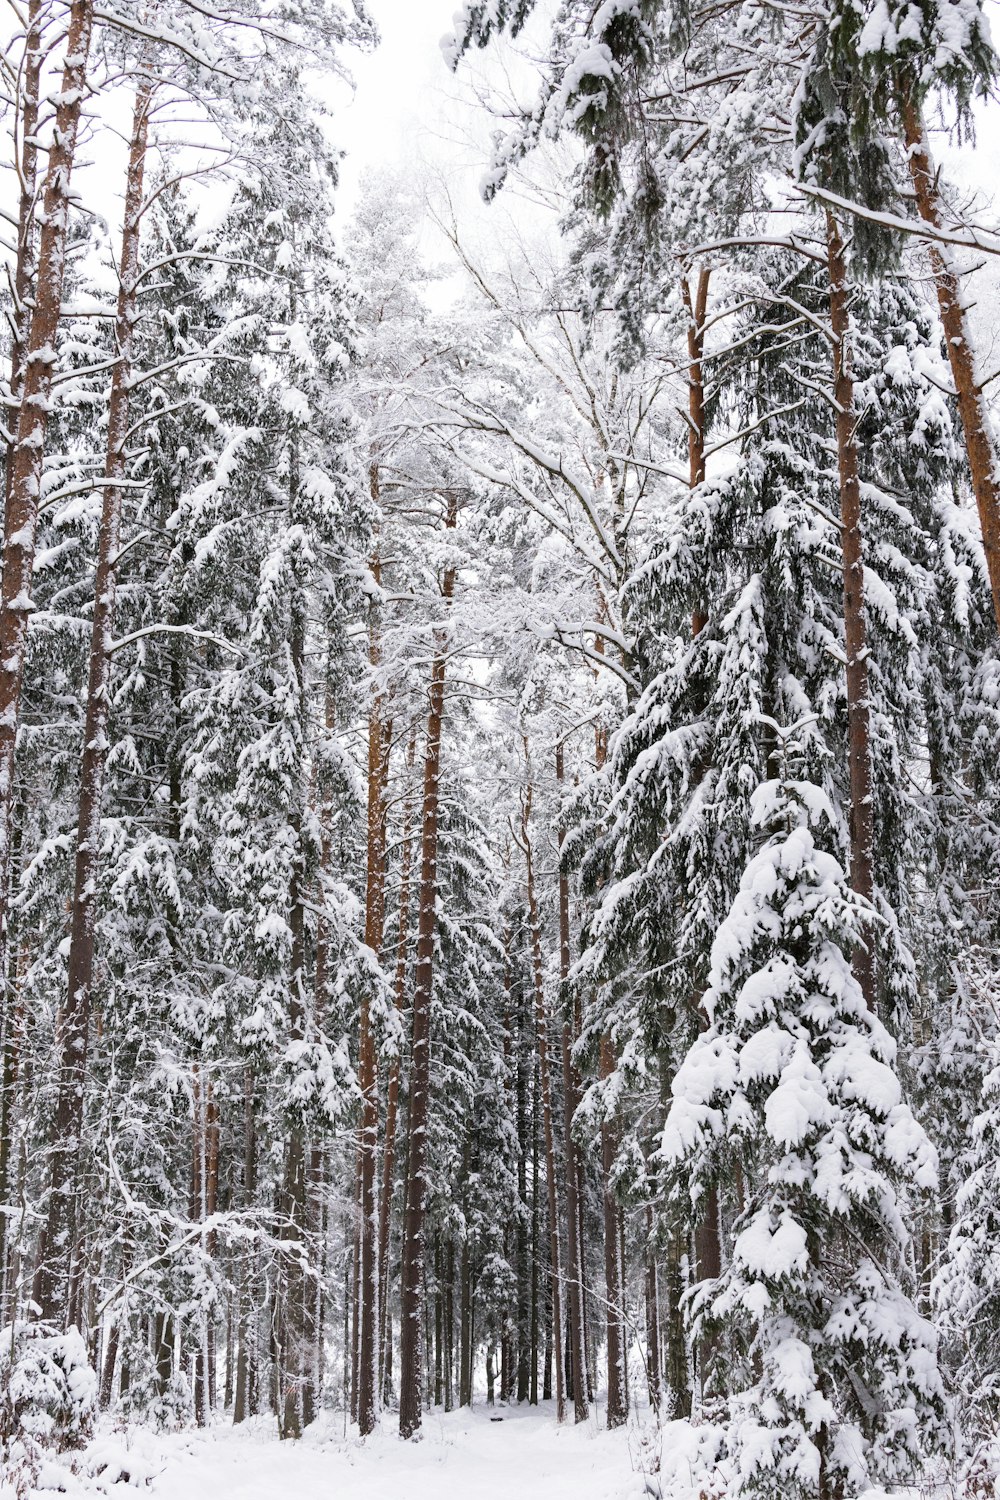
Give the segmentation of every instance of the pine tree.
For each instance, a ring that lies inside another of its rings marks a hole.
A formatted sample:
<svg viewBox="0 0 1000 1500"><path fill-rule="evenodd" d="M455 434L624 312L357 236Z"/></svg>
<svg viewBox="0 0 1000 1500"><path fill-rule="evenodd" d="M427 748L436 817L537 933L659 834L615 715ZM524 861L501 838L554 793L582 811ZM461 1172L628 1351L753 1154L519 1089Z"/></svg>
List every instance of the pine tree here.
<svg viewBox="0 0 1000 1500"><path fill-rule="evenodd" d="M767 839L742 876L739 894L715 938L705 1007L709 1025L692 1045L672 1084L673 1099L660 1147L676 1196L689 1193L696 1201L714 1180L733 1196L733 1257L716 1281L700 1286L694 1306L696 1322L724 1321L731 1411L725 1439L734 1493L826 1494L915 1473L924 1455L947 1441L947 1425L931 1330L906 1293L907 1235L902 1216L903 1194L933 1188L935 1153L900 1095L893 1040L869 1010L844 952L868 921L862 901L848 888L841 865L815 841L835 817L818 786L785 775L763 783L751 797L751 819Z"/></svg>

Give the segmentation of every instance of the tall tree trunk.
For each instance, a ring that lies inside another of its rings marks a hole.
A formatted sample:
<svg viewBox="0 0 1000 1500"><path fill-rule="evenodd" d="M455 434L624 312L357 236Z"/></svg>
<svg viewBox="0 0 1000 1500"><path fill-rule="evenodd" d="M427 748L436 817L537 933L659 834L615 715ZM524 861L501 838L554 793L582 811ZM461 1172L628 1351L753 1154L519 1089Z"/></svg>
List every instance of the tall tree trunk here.
<svg viewBox="0 0 1000 1500"><path fill-rule="evenodd" d="M359 1141L360 1319L357 1418L362 1437L374 1430L377 1414L377 1317L378 1293L376 1175L377 1166L378 1094L375 1046L372 1032L369 989L365 985L360 1004L359 1085L362 1097L362 1115ZM388 771L388 746L384 737L384 698L377 688L369 713L367 824L367 861L365 943L377 960L381 956L384 934L386 834L386 783ZM369 624L369 663L374 673L381 667L381 646L376 606L372 603ZM378 469L371 465L371 497L378 502ZM377 585L382 581L377 550L370 566Z"/></svg>
<svg viewBox="0 0 1000 1500"><path fill-rule="evenodd" d="M472 1406L473 1314L472 1275L468 1237L462 1240L461 1259L460 1359L459 1406Z"/></svg>
<svg viewBox="0 0 1000 1500"><path fill-rule="evenodd" d="M606 1302L607 1375L608 1384L607 1424L610 1429L624 1425L628 1416L622 1319L623 1277L619 1254L619 1211L613 1185L613 1170L616 1152L612 1128L606 1120L601 1123L602 1192ZM606 1033L601 1039L599 1061L601 1079L607 1079L615 1069L611 1040Z"/></svg>
<svg viewBox="0 0 1000 1500"><path fill-rule="evenodd" d="M540 925L535 886L530 827L532 792L528 746L525 739L525 759L529 769L529 778L523 800L521 823L521 842L526 864L526 879L532 958L536 1033L542 1106L550 1248L550 1269L552 1312L552 1344L555 1350L555 1389L557 1422L565 1420L565 1399L562 1352L561 1266L557 1185L551 1075L549 1060Z"/></svg>
<svg viewBox="0 0 1000 1500"><path fill-rule="evenodd" d="M389 1250L399 1102L400 1063L398 1054L391 1063L387 1088L381 1190L379 1209L378 1263L379 1283L379 1375L383 1401L389 1398L386 1387L387 1345L390 1338L389 1302ZM409 940L409 918L412 851L412 804L410 794L410 776L415 758L416 740L414 735L410 741L407 753L407 781L404 802L396 965L394 985L394 1003L397 1014L402 1012L405 995Z"/></svg>
<svg viewBox="0 0 1000 1500"><path fill-rule="evenodd" d="M704 333L711 273L710 268L701 267L694 292L687 277L683 278L683 290L688 313L689 397L688 447L689 451L689 487L693 490L705 481L707 469L704 388ZM718 1192L712 1184L705 1195L701 1216L694 1233L696 1270L700 1280L716 1279L721 1271ZM706 1336L700 1341L697 1353L698 1372L703 1394L715 1350L713 1338ZM704 605L696 605L692 614L691 626L692 638L697 638L708 622L708 612ZM668 1346L683 1340L683 1329L673 1326L668 1336ZM655 1263L647 1259L647 1311L651 1275L656 1279ZM698 1024L703 1030L707 1025L707 1017L700 1001L697 1006ZM658 1332L654 1331L657 1347L656 1391L658 1401L660 1388ZM669 1311L672 1318L679 1317L680 1305L670 1301ZM683 1406L687 1405L687 1391L677 1392ZM650 1245L648 1258L654 1254Z"/></svg>
<svg viewBox="0 0 1000 1500"><path fill-rule="evenodd" d="M3 574L0 589L0 946L6 943L16 744L25 661L37 524L66 260L72 173L82 106L87 96L86 73L94 16L94 0L73 0L69 16L61 89L57 99L54 131L46 170L34 303L24 356L21 400L16 424L11 478L4 519ZM57 1120L54 1131L61 1148L65 1138ZM51 1307L52 1282L44 1288ZM5 969L0 952L0 974Z"/></svg>
<svg viewBox="0 0 1000 1500"><path fill-rule="evenodd" d="M579 1179L576 1146L572 1132L573 1118L578 1101L578 1087L572 1060L572 1022L574 1011L569 991L570 939L569 881L560 859L558 882L559 922L559 967L563 1021L561 1031L565 1156L569 1333L572 1365L572 1386L575 1422L585 1421L589 1414L584 1346ZM562 794L564 777L564 746L560 740L555 749L555 770L558 789ZM560 825L559 838L560 852L564 839L564 831Z"/></svg>
<svg viewBox="0 0 1000 1500"><path fill-rule="evenodd" d="M647 1205L646 1214L647 1239L646 1254L645 1297L647 1345L647 1377L651 1405L658 1411L661 1405L662 1387L659 1324L658 1272L653 1243L653 1219L652 1208Z"/></svg>
<svg viewBox="0 0 1000 1500"><path fill-rule="evenodd" d="M239 1344L234 1402L234 1425L245 1421L252 1412L252 1394L256 1377L258 1321L253 1295L256 1252L248 1248L244 1261L239 1293ZM244 1136L243 1187L244 1206L248 1211L255 1202L257 1181L256 1091L253 1072L249 1066L244 1071Z"/></svg>
<svg viewBox="0 0 1000 1500"><path fill-rule="evenodd" d="M11 911L3 1001L3 1033L2 1072L0 1076L0 1202L9 1203L11 1154L14 1136L15 1101L22 1036L23 1005L21 999L21 976L24 948L19 935L17 913ZM0 1314L4 1327L15 1319L16 1283L11 1274L11 1227L6 1213L0 1216ZM12 881L17 879L21 863L23 838L23 819L19 816L14 823L11 873Z"/></svg>
<svg viewBox="0 0 1000 1500"><path fill-rule="evenodd" d="M969 464L971 482L978 509L996 624L1000 632L1000 455L985 393L976 380L974 351L959 283L949 247L931 244L928 252L936 287L939 310L958 403ZM910 84L904 81L899 88L899 99L908 163L918 212L924 221L940 230L942 222L937 177L930 154L921 110Z"/></svg>
<svg viewBox="0 0 1000 1500"><path fill-rule="evenodd" d="M42 54L41 22L43 0L28 0L23 67L19 80L20 107L15 118L15 130L20 134L18 157L19 193L16 260L13 282L10 395L12 414L16 412L21 395L29 324L29 306L34 288L35 270L35 207L38 157L37 132L40 97ZM13 422L7 446L5 474L5 503L9 502L14 466L14 435Z"/></svg>
<svg viewBox="0 0 1000 1500"><path fill-rule="evenodd" d="M850 341L849 289L844 245L834 214L827 212L827 238L831 325L833 337L833 372L841 514L849 753L851 885L855 892L870 902L874 895L874 819L870 705L864 593L863 540L859 462ZM876 1009L876 974L873 930L868 923L854 954L854 970L870 1011Z"/></svg>
<svg viewBox="0 0 1000 1500"><path fill-rule="evenodd" d="M404 1216L401 1262L400 1433L405 1439L414 1435L421 1426L421 1337L423 1280L424 1178L430 1083L430 1016L436 919L439 786L446 663L446 636L440 632L431 671L424 773L416 960L413 995L407 1167L407 1198ZM441 585L446 608L453 597L456 573L454 565L448 565ZM448 495L446 525L449 530L457 526L457 496L452 492Z"/></svg>
<svg viewBox="0 0 1000 1500"><path fill-rule="evenodd" d="M621 1217L613 1182L613 1171L616 1154L615 1135L610 1121L602 1119L601 1130L602 1202L604 1237L607 1379L607 1426L612 1429L624 1425L628 1416L628 1398L622 1309L624 1304L624 1269L620 1253L621 1233ZM606 1080L613 1073L615 1064L614 1047L610 1036L606 1031L601 1038L599 1050L599 1070L601 1079ZM607 732L599 720L595 725L595 767L599 772L607 762Z"/></svg>
<svg viewBox="0 0 1000 1500"><path fill-rule="evenodd" d="M48 1250L39 1283L42 1317L57 1322L66 1320L68 1292L81 1251L76 1212L94 957L94 931L100 849L100 825L109 737L112 663L111 653L126 460L125 447L129 424L141 215L152 84L147 78L140 83L135 98L126 191L116 328L117 356L109 398L106 471L99 536L78 815L75 876L68 967L68 987L59 1040L59 1078L50 1161L50 1180L46 1242Z"/></svg>
<svg viewBox="0 0 1000 1500"><path fill-rule="evenodd" d="M308 1153L304 1120L296 1116L288 1127L281 1197L282 1221L280 1236L288 1247L280 1265L279 1312L277 1323L279 1437L283 1439L302 1437L305 1409L314 1405L314 1399L306 1393L311 1381L311 1350L307 1347L308 1303L311 1285L306 1263L308 1226L307 1167ZM305 971L306 966L304 888L301 843L301 811L305 790L300 784L293 828L298 846L295 872L289 894L289 923L291 930L291 969L289 985L289 1032L292 1040L304 1040L307 1027ZM290 652L297 686L301 723L305 726L305 602L298 588L292 602ZM294 435L290 447L289 516L295 518L299 483L297 442Z"/></svg>
<svg viewBox="0 0 1000 1500"><path fill-rule="evenodd" d="M538 1060L536 1047L534 1056L531 1120L532 1179L531 1243L530 1256L531 1270L529 1404L538 1405L538 1377L540 1320L542 1315L539 1271L540 1253L540 1179L538 1113Z"/></svg>

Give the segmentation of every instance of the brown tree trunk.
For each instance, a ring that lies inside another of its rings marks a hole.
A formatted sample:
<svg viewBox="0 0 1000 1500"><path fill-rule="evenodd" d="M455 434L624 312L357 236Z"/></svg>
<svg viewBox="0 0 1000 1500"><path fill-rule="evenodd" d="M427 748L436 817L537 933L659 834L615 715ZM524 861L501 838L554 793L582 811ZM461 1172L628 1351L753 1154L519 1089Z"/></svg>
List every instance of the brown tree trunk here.
<svg viewBox="0 0 1000 1500"><path fill-rule="evenodd" d="M852 889L870 902L874 895L874 818L868 658L864 596L863 542L859 464L850 342L849 290L844 246L835 217L827 212L827 236L831 326L833 337L833 371L841 513L848 722L850 797L850 856ZM874 934L868 923L853 958L855 973L869 1009L875 1010L876 982Z"/></svg>
<svg viewBox="0 0 1000 1500"><path fill-rule="evenodd" d="M694 293L686 276L683 281L683 292L688 313L689 391L689 487L693 490L706 479L706 432L704 394L704 331L711 271L703 266L699 273ZM695 1264L699 1280L716 1279L721 1272L721 1248L719 1232L719 1208L717 1188L712 1184L706 1193L701 1217L694 1230ZM714 1339L703 1336L697 1347L698 1376L704 1393L715 1350ZM696 638L708 623L709 615L703 603L693 609L691 624L692 639ZM683 1327L671 1326L667 1345L685 1342ZM699 1001L696 1005L699 1028L704 1029L709 1024L703 1007ZM669 1311L672 1318L680 1318L680 1305L671 1299ZM657 1347L656 1389L659 1393L659 1351ZM677 1393L681 1404L687 1406L685 1390Z"/></svg>
<svg viewBox="0 0 1000 1500"><path fill-rule="evenodd" d="M117 354L109 399L106 471L99 536L78 815L75 876L68 967L68 987L59 1040L59 1079L50 1162L47 1245L49 1249L39 1282L42 1317L57 1322L66 1319L68 1291L81 1250L76 1209L94 958L94 931L100 847L100 825L109 737L112 663L111 653L121 524L131 386L143 188L152 84L145 79L136 90L126 191L116 328Z"/></svg>
<svg viewBox="0 0 1000 1500"><path fill-rule="evenodd" d="M10 396L12 413L16 412L21 395L29 320L29 304L34 289L35 267L35 201L37 189L37 135L42 55L41 20L42 0L29 0L27 11L23 71L20 81L20 109L14 124L20 134L17 246L13 290ZM5 502L9 502L14 462L14 434L12 430L7 446L5 477Z"/></svg>
<svg viewBox="0 0 1000 1500"><path fill-rule="evenodd" d="M1000 457L984 391L976 381L974 353L958 278L946 246L929 245L928 252L936 286L939 310L955 387L967 453L972 486L978 509L995 618L1000 632ZM898 93L909 168L918 211L923 220L937 229L941 228L938 182L929 151L922 114L910 86L904 82Z"/></svg>
<svg viewBox="0 0 1000 1500"><path fill-rule="evenodd" d="M23 378L4 522L3 575L0 590L0 948L6 942L16 741L25 663L37 521L65 270L72 173L82 106L87 95L86 70L94 17L94 0L73 0L69 15L61 89L57 99L54 132L46 171L34 302L23 363ZM55 1121L55 1138L61 1145L68 1140L73 1120ZM45 1289L51 1305L51 1284Z"/></svg>
<svg viewBox="0 0 1000 1500"><path fill-rule="evenodd" d="M23 1005L21 997L21 984L26 950L18 932L17 913L11 912L3 1002L3 1030L2 1071L0 1075L0 1202L11 1202L12 1186L10 1182L11 1155L20 1054L23 1037ZM6 1213L0 1216L0 1313L4 1327L15 1318L17 1292L16 1279L12 1276L11 1229ZM14 823L11 876L16 880L21 862L23 838L23 820L19 817Z"/></svg>
<svg viewBox="0 0 1000 1500"><path fill-rule="evenodd" d="M607 1424L610 1429L624 1424L628 1417L622 1320L623 1277L619 1254L619 1211L612 1180L615 1155L615 1143L611 1126L604 1120L601 1127L602 1189L606 1299L607 1374L608 1378ZM601 1079L607 1079L614 1069L614 1057L610 1039L606 1033L601 1039L599 1061Z"/></svg>
<svg viewBox="0 0 1000 1500"><path fill-rule="evenodd" d="M540 1243L540 1184L539 1141L537 1123L538 1075L537 1048L533 1074L532 1107L530 1114L531 1129L532 1181L531 1243L530 1248L531 1283L530 1306L529 1404L538 1405L538 1370L540 1341L539 1336L542 1311L540 1293L539 1261Z"/></svg>
<svg viewBox="0 0 1000 1500"><path fill-rule="evenodd" d="M377 1412L377 1317L378 1295L376 1172L377 1168L378 1092L375 1048L371 1025L369 992L366 986L360 999L359 1084L362 1097L362 1115L359 1139L359 1219L360 1241L359 1266L359 1307L360 1317L357 1418L361 1435L366 1437L375 1427ZM388 746L384 738L384 699L378 690L369 711L367 826L367 861L365 943L377 960L381 955L384 933L386 836L386 783L388 771ZM374 672L382 665L379 628L373 603L369 624L369 663ZM373 500L378 499L378 469L371 465L371 488ZM377 550L370 567L377 584L382 580Z"/></svg>
<svg viewBox="0 0 1000 1500"><path fill-rule="evenodd" d="M407 1166L407 1191L401 1259L400 1434L407 1439L421 1428L421 1339L423 1280L424 1178L430 1083L430 1016L436 922L439 785L446 668L446 638L440 634L431 670L424 774L416 960L413 995ZM456 569L450 564L443 575L442 594L446 607L454 595ZM448 496L446 526L452 530L457 524L457 498L453 492Z"/></svg>
<svg viewBox="0 0 1000 1500"><path fill-rule="evenodd" d="M472 1278L468 1238L462 1240L461 1259L460 1354L459 1406L472 1406L473 1311Z"/></svg>
<svg viewBox="0 0 1000 1500"><path fill-rule="evenodd" d="M572 1020L574 1012L568 989L570 962L570 919L568 878L560 862L558 881L559 923L559 967L563 1016L561 1034L565 1151L568 1296L569 1326L572 1369L572 1386L575 1422L585 1421L589 1413L584 1348L580 1207L577 1153L572 1131L573 1117L580 1097L572 1059ZM557 785L561 794L564 780L564 746L559 740L555 753L555 769ZM560 851L564 840L564 832L560 826L559 839Z"/></svg>
<svg viewBox="0 0 1000 1500"><path fill-rule="evenodd" d="M651 1207L647 1206L646 1213L647 1236L645 1290L647 1349L647 1378L651 1405L658 1411L661 1405L662 1387L659 1322L658 1272L653 1245L653 1216Z"/></svg>
<svg viewBox="0 0 1000 1500"><path fill-rule="evenodd" d="M252 1412L252 1397L256 1376L258 1320L252 1292L256 1257L255 1252L247 1249L239 1291L239 1343L234 1401L234 1425L245 1421ZM244 1072L244 1129L243 1196L245 1209L249 1210L255 1201L257 1178L257 1145L254 1074L248 1066Z"/></svg>
<svg viewBox="0 0 1000 1500"><path fill-rule="evenodd" d="M316 1404L309 1390L312 1370L311 1351L307 1346L309 1278L307 1266L308 1212L307 1175L308 1153L304 1120L294 1117L288 1129L281 1196L282 1220L280 1238L289 1246L280 1263L277 1329L277 1406L280 1438L285 1439L302 1436L305 1411ZM289 923L291 930L291 971L289 979L289 1034L294 1041L306 1037L305 934L304 881L301 863L301 811L294 815L293 828L299 847L296 870L289 894ZM305 678L305 602L299 593L292 603L290 653L297 683L300 711L304 718ZM289 516L296 515L299 479L297 440L293 437L290 447ZM305 789L300 786L297 793L301 810Z"/></svg>
<svg viewBox="0 0 1000 1500"><path fill-rule="evenodd" d="M379 1282L379 1376L384 1400L389 1398L386 1390L387 1344L390 1336L389 1317L389 1248L399 1100L400 1064L398 1055L392 1060L387 1088L381 1191L379 1210L378 1264ZM401 1014L405 997L409 934L409 916L412 845L411 833L412 805L410 797L409 775L414 763L416 743L415 736L410 741L407 754L407 785L404 799L397 949L394 994L395 1010Z"/></svg>
<svg viewBox="0 0 1000 1500"><path fill-rule="evenodd" d="M556 1167L551 1078L548 1047L540 925L535 886L530 830L532 791L529 768L529 778L523 800L521 823L521 842L526 864L526 879L532 958L536 1033L542 1106L550 1248L550 1269L552 1312L552 1341L555 1351L555 1390L557 1422L565 1420L565 1399L562 1351L561 1265ZM530 768L528 745L525 739L525 759Z"/></svg>
<svg viewBox="0 0 1000 1500"><path fill-rule="evenodd" d="M623 1321L624 1269L620 1253L621 1217L613 1183L613 1170L616 1153L615 1136L610 1122L604 1119L601 1125L602 1200L604 1236L607 1378L607 1426L612 1429L625 1424L628 1416L628 1402ZM609 1033L604 1033L601 1038L599 1052L599 1070L602 1081L610 1077L615 1065L614 1049ZM595 726L595 765L598 772L605 765L607 754L607 732L599 720Z"/></svg>

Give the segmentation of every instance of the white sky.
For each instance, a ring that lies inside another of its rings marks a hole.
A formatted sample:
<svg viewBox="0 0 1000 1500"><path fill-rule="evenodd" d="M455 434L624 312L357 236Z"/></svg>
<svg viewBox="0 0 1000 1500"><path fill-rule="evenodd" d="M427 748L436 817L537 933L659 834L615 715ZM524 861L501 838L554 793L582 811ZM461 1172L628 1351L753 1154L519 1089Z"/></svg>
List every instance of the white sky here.
<svg viewBox="0 0 1000 1500"><path fill-rule="evenodd" d="M452 159L448 165L455 171L454 157L461 154L456 145L456 119L463 86L447 69L438 43L450 29L456 0L370 0L369 7L381 34L381 44L371 56L352 56L348 61L358 87L352 101L336 111L340 146L349 153L342 172L341 206L349 212L357 195L359 179L366 170L388 167L409 171L420 168L421 162ZM467 185L475 188L475 168L470 160L460 171Z"/></svg>

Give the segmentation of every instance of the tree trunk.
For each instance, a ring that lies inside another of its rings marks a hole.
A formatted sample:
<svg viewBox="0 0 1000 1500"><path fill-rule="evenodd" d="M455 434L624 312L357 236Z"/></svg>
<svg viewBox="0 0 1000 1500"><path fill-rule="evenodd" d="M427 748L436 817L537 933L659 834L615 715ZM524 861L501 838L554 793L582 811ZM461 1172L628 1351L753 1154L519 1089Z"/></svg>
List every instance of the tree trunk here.
<svg viewBox="0 0 1000 1500"><path fill-rule="evenodd" d="M67 995L59 1040L59 1079L50 1162L47 1245L49 1249L39 1282L42 1317L58 1323L66 1320L69 1291L81 1253L76 1211L94 958L94 930L100 848L100 829L106 762L110 745L108 733L111 699L112 641L125 469L129 419L143 187L152 85L146 78L136 91L127 179L116 328L117 354L109 399L106 466L99 537L78 815L75 877L71 924Z"/></svg>
<svg viewBox="0 0 1000 1500"><path fill-rule="evenodd" d="M424 1174L430 1086L430 1016L436 919L439 786L446 663L446 637L440 632L431 672L424 772L416 962L413 993L406 1209L404 1216L401 1262L400 1433L405 1439L414 1435L421 1426L421 1337L423 1278ZM456 571L452 564L445 569L441 592L446 606L453 597ZM457 526L457 498L453 491L448 498L446 525L449 530Z"/></svg>
<svg viewBox="0 0 1000 1500"><path fill-rule="evenodd" d="M537 1405L539 1397L538 1388L539 1338L541 1314L539 1264L540 1240L540 1184L539 1141L537 1124L538 1074L538 1061L536 1048L534 1059L531 1120L532 1132L532 1197L530 1262L531 1266L529 1404Z"/></svg>
<svg viewBox="0 0 1000 1500"><path fill-rule="evenodd" d="M703 267L699 272L695 292L685 276L683 283L683 293L688 313L689 391L689 487L693 490L706 479L706 438L704 392L704 330L711 270ZM700 1280L715 1279L721 1270L721 1246L719 1236L717 1189L712 1185L706 1192L701 1218L694 1231L696 1269ZM698 1373L704 1390L714 1353L714 1340L703 1336L697 1350ZM692 639L696 638L708 623L709 615L703 604L693 609L691 624ZM658 1322L652 1336L657 1344L655 1388L658 1402L660 1389ZM649 1274L655 1275L655 1263L647 1259L647 1338L649 1334ZM683 1327L671 1327L668 1345L683 1339ZM708 1021L701 1003L696 1006L699 1027L704 1028ZM670 1303L671 1316L677 1317L680 1310ZM684 1405L686 1392L678 1392Z"/></svg>
<svg viewBox="0 0 1000 1500"><path fill-rule="evenodd" d="M360 1233L359 1284L360 1331L359 1336L357 1418L361 1435L366 1436L375 1428L377 1413L377 1312L379 1287L376 1239L379 1225L376 1201L378 1094L375 1046L371 1026L370 999L367 985L361 996L358 1082L362 1097L362 1114L359 1138L359 1229ZM365 942L377 961L380 956L384 937L386 833L386 784L388 769L388 747L384 739L384 700L377 690L369 712L368 741L367 859ZM381 665L381 646L374 604L370 606L369 630L369 664L375 673ZM373 463L371 470L372 500L378 497L378 470ZM377 585L382 579L377 551L370 566Z"/></svg>
<svg viewBox="0 0 1000 1500"><path fill-rule="evenodd" d="M0 946L6 942L16 741L25 663L37 521L65 270L72 173L82 106L87 97L86 70L93 24L94 0L74 0L70 8L61 89L57 99L54 130L46 172L34 302L25 351L22 382L4 524L3 573L0 589ZM55 1137L60 1149L71 1143L72 1111L65 1121L55 1120ZM53 1305L53 1278L43 1286L49 1307ZM0 951L0 973L6 968Z"/></svg>
<svg viewBox="0 0 1000 1500"><path fill-rule="evenodd" d="M446 1343L444 1364L445 1368L445 1381L444 1400L445 1410L450 1412L454 1407L454 1293L455 1270L454 1261L454 1244L450 1241L447 1251L447 1281L444 1322Z"/></svg>
<svg viewBox="0 0 1000 1500"><path fill-rule="evenodd" d="M535 885L530 833L532 790L530 772L522 806L521 841L526 863L526 878L532 957L536 1033L542 1106L550 1248L550 1268L552 1311L552 1340L555 1350L555 1386L557 1422L565 1420L565 1398L562 1363L561 1268L557 1185L551 1078L549 1061L540 926ZM529 767L527 741L525 741L525 759Z"/></svg>
<svg viewBox="0 0 1000 1500"><path fill-rule="evenodd" d="M23 1006L20 993L24 950L18 931L17 913L10 913L10 943L8 947L3 1002L3 1044L0 1089L0 1202L10 1203L11 1148L13 1144L16 1095L23 1033ZM4 1213L0 1218L0 1310L4 1326L13 1321L16 1313L17 1284L12 1272L11 1224ZM19 872L23 837L23 820L19 817L14 825L11 876L15 881Z"/></svg>
<svg viewBox="0 0 1000 1500"><path fill-rule="evenodd" d="M627 1422L628 1406L625 1383L625 1369L622 1315L623 1278L619 1255L619 1211L612 1180L615 1152L614 1139L610 1124L603 1120L601 1127L602 1187L606 1300L607 1375L608 1381L607 1422L608 1428L615 1428ZM599 1059L601 1078L607 1078L614 1069L614 1061L610 1039L606 1034L601 1038Z"/></svg>
<svg viewBox="0 0 1000 1500"><path fill-rule="evenodd" d="M464 1238L462 1243L461 1260L460 1361L459 1406L472 1406L473 1315L472 1278L468 1240Z"/></svg>
<svg viewBox="0 0 1000 1500"><path fill-rule="evenodd" d="M613 1183L613 1171L616 1152L615 1136L610 1122L602 1118L601 1129L602 1198L604 1235L607 1375L607 1426L613 1429L627 1422L628 1402L624 1332L622 1314L624 1294L624 1268L620 1252L621 1232L621 1217ZM609 1078L614 1070L614 1049L610 1035L606 1031L601 1038L599 1050L599 1069L602 1080ZM607 753L607 732L599 720L595 725L595 766L598 771L605 765Z"/></svg>
<svg viewBox="0 0 1000 1500"><path fill-rule="evenodd" d="M939 310L958 403L969 464L971 482L978 509L995 618L1000 632L1000 457L985 392L976 380L974 353L956 271L953 266L949 247L931 244L927 249L936 285ZM937 229L942 228L937 178L930 155L921 110L910 85L904 82L898 92L910 174L920 218Z"/></svg>
<svg viewBox="0 0 1000 1500"><path fill-rule="evenodd" d="M279 1237L288 1245L279 1269L279 1315L277 1321L277 1401L280 1438L287 1439L302 1436L304 1409L312 1403L306 1392L311 1380L311 1363L307 1346L309 1279L306 1262L308 1221L306 1131L302 1118L294 1118L288 1128L281 1196L282 1222ZM289 923L291 930L291 971L289 981L289 1034L294 1041L306 1038L305 936L304 879L301 864L301 811L294 816L293 828L299 848L296 870L289 893ZM300 594L292 601L290 653L297 684L300 715L304 716L305 676L305 604ZM293 436L290 453L289 514L294 518L298 492L298 444ZM298 788L300 810L305 788Z"/></svg>
<svg viewBox="0 0 1000 1500"><path fill-rule="evenodd" d="M383 1401L388 1399L386 1376L387 1364L387 1346L390 1336L389 1303L389 1249L399 1101L400 1065L398 1054L391 1063L387 1090L381 1192L379 1207L378 1267L379 1279L379 1375ZM401 1014L405 997L409 934L409 916L412 849L411 829L412 811L409 784L409 774L414 763L416 743L415 736L410 741L407 754L407 786L404 800L397 950L394 990L395 1010Z"/></svg>
<svg viewBox="0 0 1000 1500"><path fill-rule="evenodd" d="M647 1242L645 1253L645 1290L647 1353L647 1374L650 1401L655 1410L660 1411L662 1391L659 1327L658 1273L653 1243L653 1219L652 1210L648 1205L646 1210Z"/></svg>
<svg viewBox="0 0 1000 1500"><path fill-rule="evenodd" d="M870 708L863 566L863 542L859 464L850 343L849 291L844 246L835 217L827 212L827 236L831 326L833 335L833 373L841 511L850 783L850 856L852 889L870 902L874 895L874 822ZM873 929L868 923L853 958L855 973L869 1009L875 1011L876 977Z"/></svg>
<svg viewBox="0 0 1000 1500"><path fill-rule="evenodd" d="M255 1251L248 1249L244 1260L243 1273L239 1290L239 1338L233 1420L235 1425L245 1421L251 1413L257 1353L257 1313L252 1292L255 1266ZM244 1146L243 1187L244 1206L248 1211L255 1201L257 1176L257 1152L254 1075L248 1066L244 1072Z"/></svg>
<svg viewBox="0 0 1000 1500"><path fill-rule="evenodd" d="M568 986L570 963L570 922L568 878L560 862L558 881L559 923L559 966L563 1020L561 1034L565 1155L569 1332L572 1370L572 1388L575 1422L585 1421L589 1414L584 1348L579 1180L576 1147L572 1132L573 1118L578 1101L578 1087L572 1060L572 1028L573 1008ZM555 769L557 785L561 795L564 781L564 746L559 740L555 753ZM561 850L565 832L559 827L559 845Z"/></svg>
<svg viewBox="0 0 1000 1500"><path fill-rule="evenodd" d="M16 412L21 395L29 324L29 304L34 290L35 270L35 201L37 189L37 135L42 55L41 21L42 0L30 0L27 8L23 74L20 80L20 109L15 119L15 128L20 127L19 180L20 186L17 231L17 245L13 292L10 393L12 412ZM13 425L7 444L5 476L5 503L9 503L14 463L14 435Z"/></svg>

